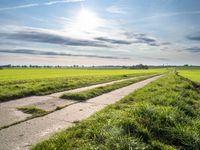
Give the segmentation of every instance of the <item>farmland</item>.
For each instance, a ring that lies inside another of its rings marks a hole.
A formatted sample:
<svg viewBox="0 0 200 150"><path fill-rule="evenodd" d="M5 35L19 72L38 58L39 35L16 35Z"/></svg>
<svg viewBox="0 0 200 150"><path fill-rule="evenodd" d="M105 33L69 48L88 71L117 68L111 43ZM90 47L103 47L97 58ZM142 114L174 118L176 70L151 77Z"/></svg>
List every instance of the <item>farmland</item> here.
<svg viewBox="0 0 200 150"><path fill-rule="evenodd" d="M113 90L121 88L132 84L138 82L152 77L158 75L158 74L154 75L149 75L138 77L131 79L119 82L104 86L102 86L95 88L83 91L76 93L78 92L74 93L67 93L61 96L61 98L68 99L76 100L81 101L87 100L91 98L96 97L105 93L107 93L113 91Z"/></svg>
<svg viewBox="0 0 200 150"><path fill-rule="evenodd" d="M0 34L0 150L200 150L200 31L199 27L200 21L200 0L0 0L0 21L1 25Z"/></svg>
<svg viewBox="0 0 200 150"><path fill-rule="evenodd" d="M26 140L35 141L29 145L36 144L30 149L35 150L50 149L135 149L200 149L200 112L200 95L198 90L199 74L199 67L179 67L169 69L165 68L141 70L121 69L57 69L48 69L41 68L35 69L31 68L23 69L4 69L0 70L0 100L2 104L1 116L4 111L9 114L4 114L3 119L7 119L9 123L1 124L0 133L5 136L12 131L11 141L16 139L23 133L25 138L17 141L16 144L26 143ZM44 139L40 134L45 135L47 130L56 128L52 133L57 132L57 125L64 130L55 134L48 139L38 142L38 139ZM18 119L15 115L16 111L27 114ZM51 125L51 120L55 121L53 127ZM22 97L28 97L18 100L14 100ZM0 140L4 141L4 138L0 136ZM38 137L34 136L37 132ZM5 103L3 101L11 100ZM144 84L145 82L149 85Z"/></svg>
<svg viewBox="0 0 200 150"><path fill-rule="evenodd" d="M117 103L109 106L85 120L66 130L56 134L48 140L38 144L32 148L33 150L50 149L131 149L129 148L143 149L200 149L200 124L199 126L200 118L200 96L191 82L173 73L170 73L145 87L127 96Z"/></svg>
<svg viewBox="0 0 200 150"><path fill-rule="evenodd" d="M180 75L191 80L195 82L199 82L200 84L200 67L186 67L182 68L178 68L177 71L178 71Z"/></svg>
<svg viewBox="0 0 200 150"><path fill-rule="evenodd" d="M117 69L43 69L39 68L37 69L6 69L0 70L0 101L6 101L18 98L34 95L44 95L61 91L73 89L77 88L96 84L103 83L115 80L123 79L132 77L137 76L148 74L162 73L168 71L165 69L159 69L139 70Z"/></svg>
<svg viewBox="0 0 200 150"><path fill-rule="evenodd" d="M122 69L78 69L80 68L75 69L71 68L65 69L47 68L30 68L24 69L20 68L14 68L12 69L4 69L0 70L0 77L1 75L0 81L24 81L28 80L47 79L57 78L76 77L95 76L101 76L128 75L136 74L153 73L162 72L168 70L166 69L161 69L163 68L157 69L140 70Z"/></svg>

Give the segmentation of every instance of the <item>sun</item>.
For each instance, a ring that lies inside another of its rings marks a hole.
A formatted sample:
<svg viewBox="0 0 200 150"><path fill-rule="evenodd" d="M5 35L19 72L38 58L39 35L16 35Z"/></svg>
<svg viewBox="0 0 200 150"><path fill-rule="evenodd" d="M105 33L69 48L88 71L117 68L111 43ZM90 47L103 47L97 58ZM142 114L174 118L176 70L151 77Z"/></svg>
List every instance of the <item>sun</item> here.
<svg viewBox="0 0 200 150"><path fill-rule="evenodd" d="M107 20L101 17L95 12L90 10L90 9L83 7L75 14L75 15L71 17L71 21L66 23L65 27L65 31L67 31L67 33L74 37L85 38L90 38L95 36L101 34L101 28L105 27L107 24Z"/></svg>
<svg viewBox="0 0 200 150"><path fill-rule="evenodd" d="M77 21L76 20L76 25L79 30L88 31L90 31L96 29L102 22L100 18L98 18L96 14L91 11L87 9L82 9L78 14L76 19Z"/></svg>

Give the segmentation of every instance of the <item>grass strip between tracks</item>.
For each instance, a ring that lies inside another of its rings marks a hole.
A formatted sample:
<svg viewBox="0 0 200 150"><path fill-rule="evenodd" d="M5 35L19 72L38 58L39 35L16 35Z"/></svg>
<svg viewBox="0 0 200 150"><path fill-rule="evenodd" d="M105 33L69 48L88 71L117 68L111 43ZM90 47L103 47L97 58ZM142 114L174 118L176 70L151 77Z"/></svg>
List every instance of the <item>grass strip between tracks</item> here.
<svg viewBox="0 0 200 150"><path fill-rule="evenodd" d="M66 99L70 99L80 101L84 101L101 95L112 91L118 89L132 84L155 76L157 75L148 75L146 76L138 77L128 80L122 81L107 85L98 87L91 89L79 92L70 93L66 93L61 96L61 98Z"/></svg>

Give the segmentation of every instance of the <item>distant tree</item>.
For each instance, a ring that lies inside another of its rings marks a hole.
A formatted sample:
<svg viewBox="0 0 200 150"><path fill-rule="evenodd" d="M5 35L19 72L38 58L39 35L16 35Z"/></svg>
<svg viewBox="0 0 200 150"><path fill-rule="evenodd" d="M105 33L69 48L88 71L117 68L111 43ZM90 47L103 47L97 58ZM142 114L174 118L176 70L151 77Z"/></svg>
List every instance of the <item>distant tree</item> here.
<svg viewBox="0 0 200 150"><path fill-rule="evenodd" d="M123 69L129 68L126 66L122 66Z"/></svg>
<svg viewBox="0 0 200 150"><path fill-rule="evenodd" d="M23 68L27 68L29 66L25 65L20 66Z"/></svg>
<svg viewBox="0 0 200 150"><path fill-rule="evenodd" d="M5 65L5 67L10 68L13 66L10 64L7 65Z"/></svg>
<svg viewBox="0 0 200 150"><path fill-rule="evenodd" d="M131 66L130 69L146 69L150 68L146 65L140 64L139 65Z"/></svg>

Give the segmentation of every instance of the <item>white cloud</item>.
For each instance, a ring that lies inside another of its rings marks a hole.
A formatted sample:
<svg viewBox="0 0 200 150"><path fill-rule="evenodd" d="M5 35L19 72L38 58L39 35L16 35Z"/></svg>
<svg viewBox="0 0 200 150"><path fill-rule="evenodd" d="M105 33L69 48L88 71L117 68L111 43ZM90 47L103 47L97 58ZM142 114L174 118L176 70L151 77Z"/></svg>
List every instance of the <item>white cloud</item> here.
<svg viewBox="0 0 200 150"><path fill-rule="evenodd" d="M70 65L70 66L75 64L78 65L92 66L95 65L129 65L135 63L135 60L127 59L112 59L98 58L92 57L90 58L82 56L57 56L53 57L45 56L41 56L27 55L7 54L3 54L3 52L0 56L0 65L11 64L19 64L19 65L23 64L30 65L30 64L35 65L61 65L63 66Z"/></svg>
<svg viewBox="0 0 200 150"><path fill-rule="evenodd" d="M80 2L85 0L59 0L57 1L52 1L44 3L46 5L51 5L61 3L65 3L76 2Z"/></svg>
<svg viewBox="0 0 200 150"><path fill-rule="evenodd" d="M40 4L34 3L31 4L21 5L10 7L0 8L0 11L10 10L15 9L27 8L32 7L38 6Z"/></svg>
<svg viewBox="0 0 200 150"><path fill-rule="evenodd" d="M106 9L107 12L119 14L126 14L127 12L126 13L125 8L113 5L109 7Z"/></svg>
<svg viewBox="0 0 200 150"><path fill-rule="evenodd" d="M177 12L165 13L161 13L157 14L147 17L141 18L137 20L135 20L132 22L144 21L152 19L156 19L166 17L172 17L182 15L199 15L200 13L200 11L187 11L189 12L186 11L184 12Z"/></svg>
<svg viewBox="0 0 200 150"><path fill-rule="evenodd" d="M0 8L0 11L3 11L16 9L20 9L33 7L45 5L52 5L62 3L68 3L77 2L81 2L85 0L58 0L56 1L52 1L44 3L34 3L21 5L15 6L10 7Z"/></svg>

